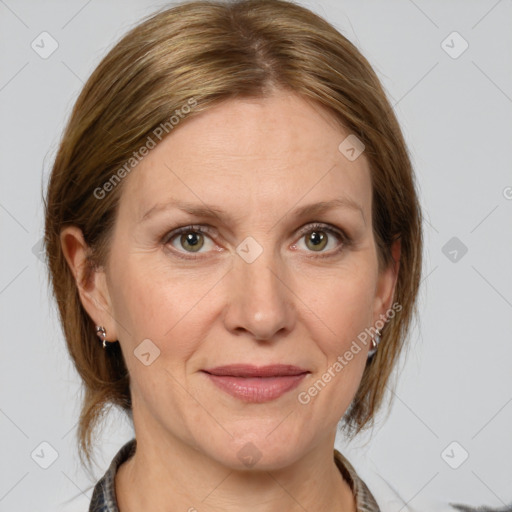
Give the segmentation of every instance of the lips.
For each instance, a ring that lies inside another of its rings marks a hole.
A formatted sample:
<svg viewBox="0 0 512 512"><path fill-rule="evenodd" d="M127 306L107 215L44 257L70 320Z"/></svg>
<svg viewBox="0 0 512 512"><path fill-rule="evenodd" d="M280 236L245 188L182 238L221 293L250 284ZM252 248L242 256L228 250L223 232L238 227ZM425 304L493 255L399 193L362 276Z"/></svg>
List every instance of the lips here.
<svg viewBox="0 0 512 512"><path fill-rule="evenodd" d="M310 372L308 370L297 366L284 364L276 364L259 367L247 364L235 364L233 365L225 365L203 370L205 372L212 375L221 376L227 376L247 378L251 378L258 377L262 378L275 377L296 376Z"/></svg>
<svg viewBox="0 0 512 512"><path fill-rule="evenodd" d="M237 399L246 402L261 403L275 400L298 386L301 381L311 372L303 368L293 365L277 364L260 367L244 364L221 366L202 371L217 388Z"/></svg>

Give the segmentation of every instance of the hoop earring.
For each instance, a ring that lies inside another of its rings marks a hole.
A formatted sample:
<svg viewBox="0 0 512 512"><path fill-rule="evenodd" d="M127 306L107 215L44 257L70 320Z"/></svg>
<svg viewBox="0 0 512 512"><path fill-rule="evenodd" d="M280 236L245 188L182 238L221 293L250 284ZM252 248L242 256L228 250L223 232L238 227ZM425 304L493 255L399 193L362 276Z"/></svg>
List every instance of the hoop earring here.
<svg viewBox="0 0 512 512"><path fill-rule="evenodd" d="M380 330L376 329L376 334L372 339L372 347L368 353L368 358L372 357L376 352L379 344L381 340L381 334Z"/></svg>
<svg viewBox="0 0 512 512"><path fill-rule="evenodd" d="M96 329L96 333L99 338L102 339L103 343L103 348L106 349L107 347L106 333L106 329L102 326L98 326L97 324Z"/></svg>

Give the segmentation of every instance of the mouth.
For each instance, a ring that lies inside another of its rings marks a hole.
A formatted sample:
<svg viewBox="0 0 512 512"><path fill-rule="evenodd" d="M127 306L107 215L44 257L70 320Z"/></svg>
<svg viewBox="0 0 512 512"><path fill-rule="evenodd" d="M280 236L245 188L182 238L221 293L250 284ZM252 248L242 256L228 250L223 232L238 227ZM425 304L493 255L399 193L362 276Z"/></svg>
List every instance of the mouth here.
<svg viewBox="0 0 512 512"><path fill-rule="evenodd" d="M244 364L221 366L202 371L214 385L228 394L245 402L262 403L277 399L293 389L311 372L299 366L278 364L261 367Z"/></svg>
<svg viewBox="0 0 512 512"><path fill-rule="evenodd" d="M256 377L264 378L275 377L282 377L295 376L310 372L306 369L294 365L280 364L276 364L259 367L247 364L233 364L202 370L202 371L212 375L220 376L243 377L247 378Z"/></svg>

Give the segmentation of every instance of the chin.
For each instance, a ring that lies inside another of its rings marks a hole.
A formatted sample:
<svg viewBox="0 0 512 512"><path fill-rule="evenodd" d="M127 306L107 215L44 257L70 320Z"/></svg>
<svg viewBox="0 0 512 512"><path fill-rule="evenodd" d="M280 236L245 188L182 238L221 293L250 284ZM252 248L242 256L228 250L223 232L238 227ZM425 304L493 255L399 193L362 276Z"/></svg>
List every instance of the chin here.
<svg viewBox="0 0 512 512"><path fill-rule="evenodd" d="M284 468L294 463L299 457L301 451L300 444L288 436L287 442L283 442L282 439L270 440L267 430L259 436L255 435L252 431L250 436L240 436L232 438L229 445L219 446L213 455L219 462L234 470L270 471Z"/></svg>

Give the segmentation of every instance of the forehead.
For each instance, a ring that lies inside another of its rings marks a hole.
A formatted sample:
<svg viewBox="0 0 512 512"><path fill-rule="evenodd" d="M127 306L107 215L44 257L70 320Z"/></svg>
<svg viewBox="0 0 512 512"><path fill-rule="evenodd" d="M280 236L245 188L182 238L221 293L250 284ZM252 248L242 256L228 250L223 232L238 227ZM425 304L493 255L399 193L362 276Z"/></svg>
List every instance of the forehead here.
<svg viewBox="0 0 512 512"><path fill-rule="evenodd" d="M348 160L337 148L350 133L339 125L326 111L294 94L281 91L264 98L228 100L184 122L145 156L126 179L121 205L129 203L131 214L138 220L154 205L177 197L190 201L228 206L236 209L277 210L303 201L328 200L342 196L354 199L369 213L371 197L370 170L364 153L354 161Z"/></svg>

